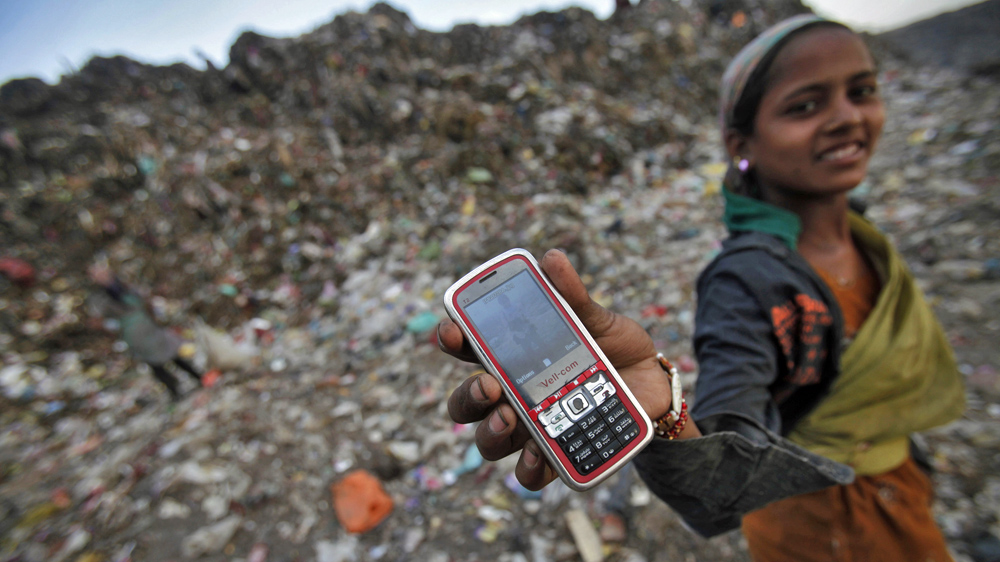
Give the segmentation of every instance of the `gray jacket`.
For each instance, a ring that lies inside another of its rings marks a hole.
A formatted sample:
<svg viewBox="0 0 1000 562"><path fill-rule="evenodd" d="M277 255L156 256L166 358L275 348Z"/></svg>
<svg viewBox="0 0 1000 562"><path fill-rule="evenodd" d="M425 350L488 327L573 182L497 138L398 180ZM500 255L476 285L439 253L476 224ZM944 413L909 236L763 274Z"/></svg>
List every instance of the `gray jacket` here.
<svg viewBox="0 0 1000 562"><path fill-rule="evenodd" d="M821 400L838 374L843 322L835 297L802 257L772 235L753 232L736 235L724 243L722 252L699 277L694 347L700 366L691 415L705 436L681 441L655 440L634 460L639 473L651 490L678 512L693 529L707 538L739 527L742 515L780 499L854 481L852 468L811 453L782 437ZM827 315L809 315L805 305L816 300L826 305ZM798 323L779 323L782 318L798 318Z"/></svg>

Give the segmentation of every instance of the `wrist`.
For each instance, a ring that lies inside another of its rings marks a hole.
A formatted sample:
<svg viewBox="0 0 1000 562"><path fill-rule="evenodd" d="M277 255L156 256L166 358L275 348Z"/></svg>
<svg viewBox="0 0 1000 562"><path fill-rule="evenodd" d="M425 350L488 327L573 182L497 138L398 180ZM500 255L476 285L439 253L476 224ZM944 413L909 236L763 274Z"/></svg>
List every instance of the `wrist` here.
<svg viewBox="0 0 1000 562"><path fill-rule="evenodd" d="M676 368L661 354L657 354L657 360L660 366L668 377L669 381L671 399L668 411L658 418L652 418L654 430L657 436L672 440L677 438L683 434L690 434L690 431L685 432L688 422L688 408L683 396L679 375Z"/></svg>

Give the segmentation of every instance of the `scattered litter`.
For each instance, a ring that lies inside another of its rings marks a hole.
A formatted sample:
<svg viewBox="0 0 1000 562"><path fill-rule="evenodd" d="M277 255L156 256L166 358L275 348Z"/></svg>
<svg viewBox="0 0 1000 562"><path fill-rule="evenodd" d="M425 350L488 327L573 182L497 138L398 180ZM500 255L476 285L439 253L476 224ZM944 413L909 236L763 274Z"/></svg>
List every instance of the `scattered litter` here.
<svg viewBox="0 0 1000 562"><path fill-rule="evenodd" d="M556 482L535 493L512 477L517 456L486 463L474 443L475 426L456 427L447 416L447 396L473 370L433 346L444 289L481 261L517 245L540 255L555 246L567 252L596 301L638 321L682 371L685 389L692 393L699 369L691 345L698 273L718 251L725 234L719 191L726 168L714 107L721 69L754 32L803 9L797 1L778 0L712 17L706 3L646 0L604 22L580 8L525 16L510 26L460 26L444 34L425 31L387 4L341 16L298 38L271 38L247 31L236 40L225 68L158 67L120 57L97 57L53 86L29 78L0 87L0 541L4 559L120 562L197 557L258 562L314 558L322 562L471 559L546 562L574 559L731 561L747 558L738 537L690 541L674 515L638 483L629 492L632 517L625 537L605 527L605 544L593 544L608 500L597 491L579 494ZM875 38L888 122L865 183L853 194L867 204L866 216L893 238L940 317L968 381L969 411L961 421L924 435L935 469L935 513L958 560L985 559L994 552L1000 477L991 469L1000 450L999 313L1000 209L1000 89L988 68L976 75L901 60ZM200 385L185 376L176 402L127 352L120 323L99 313L107 306L85 272L102 259L145 299L157 324L179 327L180 355L204 373Z"/></svg>

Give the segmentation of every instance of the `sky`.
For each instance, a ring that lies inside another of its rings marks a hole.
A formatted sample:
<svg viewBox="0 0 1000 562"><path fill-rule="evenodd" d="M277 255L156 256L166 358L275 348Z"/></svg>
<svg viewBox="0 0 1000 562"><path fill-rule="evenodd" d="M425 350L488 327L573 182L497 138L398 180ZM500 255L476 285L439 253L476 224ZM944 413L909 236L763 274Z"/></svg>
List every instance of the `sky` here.
<svg viewBox="0 0 1000 562"><path fill-rule="evenodd" d="M201 53L221 68L227 64L229 48L242 31L249 30L275 37L288 37L307 32L348 11L366 12L375 0L0 0L0 85L14 78L33 76L55 84L61 75L82 67L93 55L110 56L121 54L152 65L185 62L197 68L204 68ZM389 0L392 6L407 13L419 28L442 32L461 22L494 25L509 24L522 15L545 10L555 11L571 5L587 8L601 18L610 16L615 0L398 0ZM859 30L884 31L975 3L979 0L805 0L817 13L846 23Z"/></svg>

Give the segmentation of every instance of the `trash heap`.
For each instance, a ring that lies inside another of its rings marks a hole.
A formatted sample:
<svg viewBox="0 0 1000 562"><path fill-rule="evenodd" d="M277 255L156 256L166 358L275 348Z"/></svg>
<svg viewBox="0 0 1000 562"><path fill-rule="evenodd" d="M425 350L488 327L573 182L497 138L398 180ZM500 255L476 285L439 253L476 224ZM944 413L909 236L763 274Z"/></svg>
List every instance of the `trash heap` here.
<svg viewBox="0 0 1000 562"><path fill-rule="evenodd" d="M760 0L740 4L647 0L604 21L580 9L526 16L506 27L458 26L446 34L419 30L404 13L380 3L365 14L347 13L299 38L274 38L245 32L232 47L229 66L198 71L184 65L154 67L122 57L97 58L53 87L32 79L9 82L0 92L0 560L122 562L129 560L358 561L749 560L738 534L706 542L693 535L629 473L583 495L556 483L537 493L525 490L511 477L513 459L485 464L473 444L474 429L449 422L445 398L474 369L443 355L433 342L444 290L461 274L499 252L518 245L539 255L552 246L567 251L597 301L644 324L662 351L675 359L689 389L698 375L691 348L695 279L724 239L719 191L725 164L714 111L718 78L736 50L769 24L805 9L795 0ZM959 561L997 560L1000 552L1000 388L997 311L1000 306L1000 93L995 78L912 64L874 37L889 117L869 179L857 190L872 219L896 241L941 317L968 380L969 410L960 422L924 435L937 469L937 517ZM144 366L131 361L114 323L104 319L85 270L96 260L106 260L122 279L144 294L156 319L192 341L207 382L173 405ZM633 512L627 534L600 522L617 502Z"/></svg>

